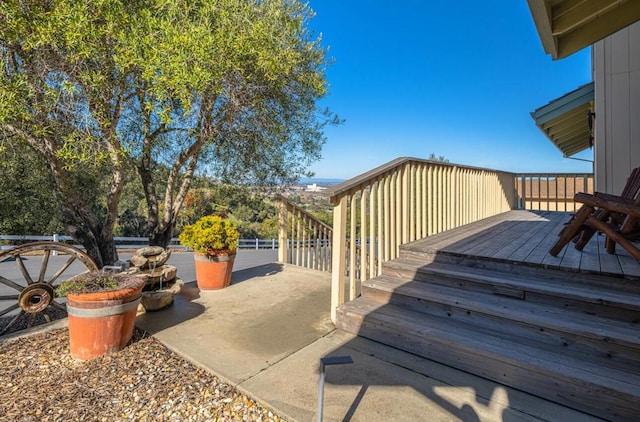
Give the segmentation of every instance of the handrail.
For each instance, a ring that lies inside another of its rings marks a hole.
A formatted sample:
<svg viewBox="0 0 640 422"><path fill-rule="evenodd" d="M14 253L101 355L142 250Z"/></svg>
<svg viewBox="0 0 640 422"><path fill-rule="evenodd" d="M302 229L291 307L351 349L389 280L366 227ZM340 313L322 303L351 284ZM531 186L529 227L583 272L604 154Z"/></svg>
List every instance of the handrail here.
<svg viewBox="0 0 640 422"><path fill-rule="evenodd" d="M298 211L305 215L308 219L313 221L317 225L323 227L328 230L332 230L331 226L323 222L313 215L289 201L287 198L282 195L277 195L277 199L291 212Z"/></svg>
<svg viewBox="0 0 640 422"><path fill-rule="evenodd" d="M515 174L509 172L473 166L455 164L447 162L430 160L411 157L400 157L381 165L360 175L328 188L325 192L329 196L332 203L334 202L335 198L344 193L354 189L359 190L362 186L370 183L372 179L377 179L393 171L403 164L409 162L422 163L454 168L458 167L472 170L498 172L508 174Z"/></svg>
<svg viewBox="0 0 640 422"><path fill-rule="evenodd" d="M279 223L278 256L279 262L291 264L317 270L331 272L332 266L331 262L332 250L331 240L333 235L331 227L296 205L287 200L284 196L279 195Z"/></svg>
<svg viewBox="0 0 640 422"><path fill-rule="evenodd" d="M579 206L574 200L574 195L580 192L589 193L593 193L594 189L594 177L593 173L518 173L516 176L516 189L519 200L519 209L575 212Z"/></svg>
<svg viewBox="0 0 640 422"><path fill-rule="evenodd" d="M335 323L336 308L341 304L354 299L360 294L361 283L380 274L382 270L382 263L398 257L400 245L516 208L517 202L514 173L407 157L401 157L327 190L334 207L331 316Z"/></svg>

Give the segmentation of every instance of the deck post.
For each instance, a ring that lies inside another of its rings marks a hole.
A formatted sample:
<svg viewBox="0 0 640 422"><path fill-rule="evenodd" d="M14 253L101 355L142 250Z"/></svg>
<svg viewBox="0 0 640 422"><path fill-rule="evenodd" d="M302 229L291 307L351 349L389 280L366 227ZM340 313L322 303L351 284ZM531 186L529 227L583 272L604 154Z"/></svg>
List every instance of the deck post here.
<svg viewBox="0 0 640 422"><path fill-rule="evenodd" d="M341 197L338 203L334 205L333 215L332 268L331 307L331 320L336 324L336 313L337 307L345 302L346 257L346 239L347 195Z"/></svg>
<svg viewBox="0 0 640 422"><path fill-rule="evenodd" d="M287 249L288 245L287 239L288 217L288 213L287 208L285 203L285 199L281 198L279 202L279 221L278 244L278 261L281 263L287 263L287 259L288 253Z"/></svg>

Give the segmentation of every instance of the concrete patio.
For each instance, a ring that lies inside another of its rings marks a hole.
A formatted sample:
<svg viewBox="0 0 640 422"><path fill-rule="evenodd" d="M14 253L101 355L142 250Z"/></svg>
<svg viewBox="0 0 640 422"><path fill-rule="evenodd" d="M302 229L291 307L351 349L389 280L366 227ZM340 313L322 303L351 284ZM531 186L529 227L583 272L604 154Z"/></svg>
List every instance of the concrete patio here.
<svg viewBox="0 0 640 422"><path fill-rule="evenodd" d="M186 285L171 307L158 312L140 313L136 325L152 334L171 349L233 384L239 389L293 420L308 421L317 420L319 363L321 357L348 355L353 358L354 364L328 367L325 388L324 421L455 421L592 421L598 419L539 398L383 345L335 330L329 316L331 274L275 263L274 250L240 253L230 288L218 291L200 291L195 284L190 254L174 254L169 262L179 267L179 274Z"/></svg>

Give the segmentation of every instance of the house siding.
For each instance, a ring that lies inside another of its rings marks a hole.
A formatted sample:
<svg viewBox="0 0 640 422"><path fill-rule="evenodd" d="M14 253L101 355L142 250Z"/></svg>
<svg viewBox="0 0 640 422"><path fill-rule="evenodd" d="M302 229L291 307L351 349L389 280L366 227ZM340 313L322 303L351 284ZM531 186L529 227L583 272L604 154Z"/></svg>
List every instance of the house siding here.
<svg viewBox="0 0 640 422"><path fill-rule="evenodd" d="M596 113L595 134L595 160L596 190L616 194L621 192L632 169L640 165L640 21L594 44L593 51L593 76L595 83L595 109Z"/></svg>

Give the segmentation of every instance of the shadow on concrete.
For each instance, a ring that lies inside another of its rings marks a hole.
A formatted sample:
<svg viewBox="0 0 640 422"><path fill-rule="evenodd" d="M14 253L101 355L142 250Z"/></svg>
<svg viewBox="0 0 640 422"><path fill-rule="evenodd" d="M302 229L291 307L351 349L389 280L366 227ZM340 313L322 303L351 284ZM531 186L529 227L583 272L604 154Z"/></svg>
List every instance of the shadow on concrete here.
<svg viewBox="0 0 640 422"><path fill-rule="evenodd" d="M195 301L200 298L200 291L197 287L195 281L185 283L180 293L174 297L174 302L166 308L156 311L146 312L137 316L136 321L136 326L152 334L155 334L169 328L183 323L199 316L204 313L205 307Z"/></svg>
<svg viewBox="0 0 640 422"><path fill-rule="evenodd" d="M265 277L274 275L283 271L284 265L279 263L270 263L270 264L249 268L242 270L233 272L231 281L231 285L235 285L254 278L261 277Z"/></svg>
<svg viewBox="0 0 640 422"><path fill-rule="evenodd" d="M506 387L493 384L489 381L477 379L471 375L462 373L429 360L406 354L385 346L358 338L331 352L328 356L351 355L355 363L342 368L336 367L328 368L326 376L325 400L330 403L332 394L331 386L352 386L360 387L356 395L350 389L350 402L341 420L345 422L355 420L360 420L371 411L371 407L377 405L384 409L379 415L397 420L442 420L442 418L470 422L485 420L505 421L518 420L509 409L509 397ZM459 380L438 376L445 372L455 373ZM383 397L381 386L387 392L387 397ZM361 406L370 409L358 411ZM466 376L467 382L462 381ZM395 390L388 390L390 386Z"/></svg>

